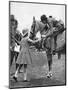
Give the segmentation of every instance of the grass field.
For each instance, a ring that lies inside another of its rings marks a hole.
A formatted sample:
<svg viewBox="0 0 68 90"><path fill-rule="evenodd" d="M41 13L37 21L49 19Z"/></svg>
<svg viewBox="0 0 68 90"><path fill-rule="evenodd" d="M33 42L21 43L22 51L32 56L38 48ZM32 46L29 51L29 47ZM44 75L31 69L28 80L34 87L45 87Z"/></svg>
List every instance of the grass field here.
<svg viewBox="0 0 68 90"><path fill-rule="evenodd" d="M61 59L58 60L58 59L57 55L54 55L53 58L52 72L53 74L52 78L48 78L46 77L48 70L48 64L47 60L46 53L38 53L34 52L31 56L32 56L32 65L28 66L28 79L31 81L27 82L23 82L23 73L20 73L18 78L18 82L15 82L12 78L11 76L10 79L10 88L14 88L25 87L33 87L40 86L38 87L43 86L48 86L61 85L65 85L65 55L63 55L62 54ZM12 73L16 72L15 71L15 61L14 61L10 71Z"/></svg>

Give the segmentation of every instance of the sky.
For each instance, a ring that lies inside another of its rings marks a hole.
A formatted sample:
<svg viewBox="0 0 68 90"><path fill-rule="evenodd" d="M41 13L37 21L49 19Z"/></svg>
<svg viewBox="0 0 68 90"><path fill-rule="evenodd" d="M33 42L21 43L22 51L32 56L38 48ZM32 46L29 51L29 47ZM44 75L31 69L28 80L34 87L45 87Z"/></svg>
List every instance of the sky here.
<svg viewBox="0 0 68 90"><path fill-rule="evenodd" d="M33 19L33 16L35 16L36 20L40 20L40 16L44 14L48 16L47 17L51 15L58 20L61 19L64 23L65 25L65 6L63 5L55 5L45 4L41 4L27 3L19 3L11 2L10 7L10 14L13 14L18 21L18 29L21 33L22 30L27 28L30 29Z"/></svg>

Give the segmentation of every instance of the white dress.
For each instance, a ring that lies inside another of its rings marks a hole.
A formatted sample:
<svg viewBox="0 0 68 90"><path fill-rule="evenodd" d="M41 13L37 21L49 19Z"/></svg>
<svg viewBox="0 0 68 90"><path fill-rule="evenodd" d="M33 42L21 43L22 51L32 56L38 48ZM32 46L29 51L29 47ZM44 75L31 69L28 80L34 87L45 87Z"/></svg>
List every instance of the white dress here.
<svg viewBox="0 0 68 90"><path fill-rule="evenodd" d="M21 46L20 44L21 48L21 49L17 59L17 62L15 63L22 64L31 64L31 60L30 55L29 45L27 39L22 39L21 42Z"/></svg>

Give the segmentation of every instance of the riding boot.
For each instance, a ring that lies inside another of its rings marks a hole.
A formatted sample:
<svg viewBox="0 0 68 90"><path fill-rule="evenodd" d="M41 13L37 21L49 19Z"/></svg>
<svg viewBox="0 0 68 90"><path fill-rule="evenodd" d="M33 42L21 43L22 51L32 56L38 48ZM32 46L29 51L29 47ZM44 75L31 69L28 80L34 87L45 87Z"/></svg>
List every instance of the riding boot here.
<svg viewBox="0 0 68 90"><path fill-rule="evenodd" d="M48 71L47 78L51 78L52 76L52 72L50 71L49 73Z"/></svg>
<svg viewBox="0 0 68 90"><path fill-rule="evenodd" d="M52 72L51 74L52 66L52 54L47 54L48 62L49 71L47 75L48 78L52 77Z"/></svg>
<svg viewBox="0 0 68 90"><path fill-rule="evenodd" d="M48 60L49 70L49 71L47 75L47 78L51 78L52 76L52 71L51 73L52 67L52 60L50 60L49 62Z"/></svg>

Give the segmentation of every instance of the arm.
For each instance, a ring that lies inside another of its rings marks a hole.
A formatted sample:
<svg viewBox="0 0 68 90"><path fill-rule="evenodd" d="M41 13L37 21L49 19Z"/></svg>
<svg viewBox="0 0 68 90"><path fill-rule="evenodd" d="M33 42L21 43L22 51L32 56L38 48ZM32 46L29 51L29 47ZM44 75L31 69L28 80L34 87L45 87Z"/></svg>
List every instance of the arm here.
<svg viewBox="0 0 68 90"><path fill-rule="evenodd" d="M18 41L13 35L12 37L14 41L15 39L15 41L19 46L21 43L21 41Z"/></svg>
<svg viewBox="0 0 68 90"><path fill-rule="evenodd" d="M34 40L33 40L29 38L28 39L29 42L35 43L39 41L40 41L40 39Z"/></svg>
<svg viewBox="0 0 68 90"><path fill-rule="evenodd" d="M15 39L15 41L19 46L21 43L22 42Z"/></svg>
<svg viewBox="0 0 68 90"><path fill-rule="evenodd" d="M49 29L45 35L42 35L42 38L47 38L52 36L53 34L54 33L50 30Z"/></svg>
<svg viewBox="0 0 68 90"><path fill-rule="evenodd" d="M35 43L36 43L42 39L37 38L39 39L32 41Z"/></svg>
<svg viewBox="0 0 68 90"><path fill-rule="evenodd" d="M33 43L33 40L29 38L28 37L28 41Z"/></svg>

